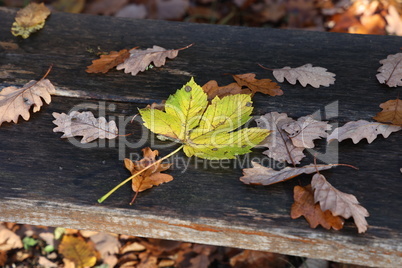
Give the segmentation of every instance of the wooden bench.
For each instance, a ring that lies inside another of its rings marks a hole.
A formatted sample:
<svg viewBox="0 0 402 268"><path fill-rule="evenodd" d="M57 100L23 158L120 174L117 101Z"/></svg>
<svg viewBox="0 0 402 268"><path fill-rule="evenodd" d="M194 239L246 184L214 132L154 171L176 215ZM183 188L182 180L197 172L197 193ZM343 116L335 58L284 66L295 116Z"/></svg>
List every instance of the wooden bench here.
<svg viewBox="0 0 402 268"><path fill-rule="evenodd" d="M357 35L273 29L220 26L54 13L47 19L45 27L25 40L11 35L10 30L15 14L14 10L0 8L0 88L12 85L21 86L30 80L40 78L53 63L53 69L48 77L56 85L57 92L50 105L46 105L27 122L21 119L18 124L4 123L0 129L0 221L95 230L146 237L178 240L275 252L370 266L397 267L402 263L401 134L396 132L386 139L381 136L370 145L365 140L355 145L349 140L339 144L339 162L357 166L359 170L342 167L322 172L338 190L353 194L370 213L368 232L359 235L352 221L347 221L343 230L310 229L304 218L293 220L289 217L293 196L293 186L310 184L311 175L306 175L268 187L246 185L239 181L242 174L240 161L245 159L247 166L253 157L262 158L261 149L230 163L228 168L213 168L209 162L191 159L184 173L181 165L168 172L175 177L174 181L141 193L133 207L128 205L133 193L128 183L100 205L96 200L129 175L120 157L129 157L131 153L140 153L142 148L148 146L154 134L142 138L143 130L139 123L128 124L125 131L134 135L110 142L93 142L97 146L85 149L76 147L53 131L52 112L67 112L78 105L91 108L95 113L127 119L147 104L164 100L189 80L192 75L200 85L215 79L221 85L232 83L232 77L224 74L256 73L258 78L273 78L272 73L259 67L257 62L272 68L295 67L308 63L326 68L337 75L335 85L318 89L285 83L281 84L285 95L274 97L256 94L253 99L255 107L254 114L259 115L274 111L285 112L294 119L319 111L324 114L327 105L338 104L340 114L330 119L340 125L350 121L361 119L369 120L380 111L379 104L397 97L399 89L392 89L378 83L375 76L381 59L400 51L402 37ZM84 69L97 57L87 52L88 48L100 47L103 52L135 47L147 48L157 45L167 48L180 48L192 43L196 44L162 67L153 69L135 76L114 70L106 74L87 74ZM159 149L162 156L172 151L171 147ZM141 137L144 144L135 144ZM303 163L312 162L311 157ZM164 143L155 141L158 146Z"/></svg>

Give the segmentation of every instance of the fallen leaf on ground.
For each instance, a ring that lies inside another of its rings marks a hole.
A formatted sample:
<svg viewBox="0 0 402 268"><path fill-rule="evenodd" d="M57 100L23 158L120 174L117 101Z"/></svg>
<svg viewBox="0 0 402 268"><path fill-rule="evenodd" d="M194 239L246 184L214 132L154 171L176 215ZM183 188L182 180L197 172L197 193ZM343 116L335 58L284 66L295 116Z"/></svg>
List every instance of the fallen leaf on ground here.
<svg viewBox="0 0 402 268"><path fill-rule="evenodd" d="M243 93L247 94L249 92L243 92L242 88L239 84L235 83L232 83L228 85L219 87L218 84L215 80L211 80L202 86L203 91L208 95L208 100L210 101L217 96L220 98L230 95L240 94Z"/></svg>
<svg viewBox="0 0 402 268"><path fill-rule="evenodd" d="M80 142L84 144L90 142L99 138L102 139L115 139L118 135L118 130L115 121L111 120L108 124L104 117L95 118L92 112L88 111L84 112L73 111L68 115L64 113L52 113L53 117L57 119L52 122L58 126L53 129L53 132L65 132L61 138L68 138L78 136L83 136Z"/></svg>
<svg viewBox="0 0 402 268"><path fill-rule="evenodd" d="M18 11L15 18L15 22L12 24L11 33L15 36L21 36L25 39L29 37L31 33L32 33L42 28L45 24L45 19L50 15L50 11L43 3L39 4L32 2L24 8Z"/></svg>
<svg viewBox="0 0 402 268"><path fill-rule="evenodd" d="M156 67L160 67L164 65L166 61L166 58L172 59L177 57L179 51L187 48L191 46L191 45L178 49L167 50L162 47L154 45L153 48L149 48L145 50L141 50L133 49L130 50L130 55L124 62L117 65L116 70L122 70L123 68L125 73L130 73L134 76L140 72L144 72L152 62Z"/></svg>
<svg viewBox="0 0 402 268"><path fill-rule="evenodd" d="M231 267L236 268L247 268L251 267L256 268L283 267L286 267L288 263L286 259L276 253L265 252L259 251L249 250L245 250L231 258L230 259L230 263Z"/></svg>
<svg viewBox="0 0 402 268"><path fill-rule="evenodd" d="M233 75L233 77L238 84L243 87L243 86L248 88L251 92L253 95L258 92L272 96L282 95L284 93L283 92L278 84L269 79L256 79L255 77L256 75L252 73L247 73L245 74Z"/></svg>
<svg viewBox="0 0 402 268"><path fill-rule="evenodd" d="M296 121L289 117L284 113L271 112L262 116L255 120L258 127L269 130L272 132L260 145L268 148L268 150L262 153L278 161L285 161L294 165L299 164L301 159L305 157L303 150L306 148L313 148L314 144L313 140L329 135L324 131L331 129L331 126L325 122L315 120L310 116L301 117Z"/></svg>
<svg viewBox="0 0 402 268"><path fill-rule="evenodd" d="M146 247L140 243L136 242L132 242L134 243L127 243L121 247L120 254L124 254L133 251L142 251L146 250Z"/></svg>
<svg viewBox="0 0 402 268"><path fill-rule="evenodd" d="M0 251L8 251L12 249L21 248L23 247L23 242L22 244L21 238L12 231L8 229L1 225L0 226Z"/></svg>
<svg viewBox="0 0 402 268"><path fill-rule="evenodd" d="M78 237L71 235L64 235L62 240L57 250L67 259L75 264L77 268L91 267L94 266L97 260L96 256L96 252L91 244L86 242L82 237Z"/></svg>
<svg viewBox="0 0 402 268"><path fill-rule="evenodd" d="M43 256L39 256L38 263L41 266L39 267L53 268L57 268L58 266L59 265L55 262L50 261L50 260Z"/></svg>
<svg viewBox="0 0 402 268"><path fill-rule="evenodd" d="M157 257L152 255L150 251L146 251L139 254L139 258L141 261L141 263L136 267L143 268L154 268L158 267L157 263L158 261Z"/></svg>
<svg viewBox="0 0 402 268"><path fill-rule="evenodd" d="M111 255L113 255L119 253L119 250L121 246L118 238L117 235L113 235L108 233L100 232L96 234L89 237L92 242L94 243L95 249L99 252L102 259L104 259Z"/></svg>
<svg viewBox="0 0 402 268"><path fill-rule="evenodd" d="M33 104L33 113L38 112L43 104L41 97L48 105L51 101L51 94L57 92L51 82L47 79L43 79L38 81L32 80L26 84L21 88L19 88L12 86L4 88L0 91L0 127L3 122L12 122L17 123L20 115L25 120L29 120L30 116L30 108Z"/></svg>
<svg viewBox="0 0 402 268"><path fill-rule="evenodd" d="M151 7L150 11L149 18L153 19L170 20L177 20L183 17L186 13L190 5L190 1L186 0L155 0L155 2L156 8L152 9Z"/></svg>
<svg viewBox="0 0 402 268"><path fill-rule="evenodd" d="M130 204L134 202L136 197L138 193L159 185L173 180L172 175L160 173L168 169L169 169L172 164L165 164L159 163L150 168L136 176L132 180L132 189L136 194ZM127 158L124 161L125 166L131 173L133 175L142 170L148 166L154 164L159 153L158 150L153 150L147 147L142 150L144 157L139 161L134 162Z"/></svg>
<svg viewBox="0 0 402 268"><path fill-rule="evenodd" d="M385 59L379 61L382 65L377 71L379 72L376 76L378 80L381 84L385 84L389 86L389 87L393 87L402 86L402 53L396 53L398 54L387 55L389 56Z"/></svg>
<svg viewBox="0 0 402 268"><path fill-rule="evenodd" d="M361 206L355 196L350 194L344 193L340 191L335 188L327 181L323 175L316 173L311 181L311 185L314 190L314 198L315 202L319 202L320 206L323 211L330 210L334 216L341 216L346 219L353 217L359 233L363 233L367 230L368 224L365 218L369 216L368 212L365 208Z"/></svg>
<svg viewBox="0 0 402 268"><path fill-rule="evenodd" d="M243 169L243 175L240 179L243 183L247 184L258 185L262 185L266 186L291 179L302 174L310 174L315 172L318 170L325 170L329 169L333 167L333 165L313 165L313 164L301 167L286 167L280 170L276 170L261 165L256 162L252 161L252 168L247 168Z"/></svg>
<svg viewBox="0 0 402 268"><path fill-rule="evenodd" d="M386 29L389 34L396 34L394 35L402 36L402 20L400 15L395 6L391 5L388 8L388 13L385 17L387 24Z"/></svg>
<svg viewBox="0 0 402 268"><path fill-rule="evenodd" d="M335 129L327 138L328 143L333 140L337 140L340 142L346 139L350 138L356 144L363 139L366 138L369 144L376 139L379 134L382 134L385 139L393 132L401 130L402 128L398 126L388 125L380 123L374 122L370 122L363 120L359 120L357 121L352 121L347 123L341 127Z"/></svg>
<svg viewBox="0 0 402 268"><path fill-rule="evenodd" d="M333 216L331 211L327 210L324 212L321 208L319 204L314 201L314 194L310 184L306 187L296 186L294 188L294 202L291 208L291 219L296 219L303 215L308 222L311 228L315 228L319 225L323 226L326 230L332 228L336 230L339 230L343 228L344 220L339 216Z"/></svg>
<svg viewBox="0 0 402 268"><path fill-rule="evenodd" d="M283 68L279 69L274 69L273 72L274 77L279 81L277 82L283 82L285 78L290 84L295 85L298 80L303 87L304 87L308 84L318 89L321 86L325 86L327 87L335 82L335 74L327 71L327 69L320 67L313 67L312 64L306 64L300 67L292 68L287 66Z"/></svg>
<svg viewBox="0 0 402 268"><path fill-rule="evenodd" d="M154 109L140 109L140 113L146 127L156 134L161 134L157 137L170 140L184 144L183 150L188 157L195 156L207 159L233 159L238 155L248 153L252 147L261 142L269 133L267 129L253 128L244 128L234 131L251 119L250 115L253 109L250 95L244 94L231 95L222 98L216 97L208 104L207 95L192 79L174 94L170 95L165 105L165 112Z"/></svg>
<svg viewBox="0 0 402 268"><path fill-rule="evenodd" d="M396 125L402 125L402 102L399 98L394 100L390 100L384 103L380 104L380 108L384 109L376 115L376 116L372 118L379 122L388 123L390 123Z"/></svg>
<svg viewBox="0 0 402 268"><path fill-rule="evenodd" d="M192 265L192 267L206 268L210 267L211 263L215 260L216 256L216 254L217 248L216 246L206 245L194 245L193 249L194 253L197 253L197 255L189 260Z"/></svg>
<svg viewBox="0 0 402 268"><path fill-rule="evenodd" d="M285 131L287 135L291 140L294 146L299 147L310 148L314 148L314 144L313 140L327 137L328 133L325 131L331 130L331 125L327 124L327 122L323 121L319 121L314 119L310 116L304 116L295 121L282 125L281 129Z"/></svg>
<svg viewBox="0 0 402 268"><path fill-rule="evenodd" d="M130 55L129 51L127 49L123 49L118 52L116 51L111 51L109 54L105 55L101 55L100 58L92 61L92 65L88 66L86 72L89 73L105 73L109 71L111 69L124 62Z"/></svg>

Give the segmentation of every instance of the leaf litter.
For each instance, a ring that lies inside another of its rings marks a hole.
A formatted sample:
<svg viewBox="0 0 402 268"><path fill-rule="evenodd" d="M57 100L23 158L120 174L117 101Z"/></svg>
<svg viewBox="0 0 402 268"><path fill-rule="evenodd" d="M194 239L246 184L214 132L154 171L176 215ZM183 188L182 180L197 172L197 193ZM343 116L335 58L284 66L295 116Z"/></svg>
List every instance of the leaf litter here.
<svg viewBox="0 0 402 268"><path fill-rule="evenodd" d="M258 251L213 246L159 239L143 238L132 236L98 232L90 232L71 229L64 229L63 234L56 239L56 248L51 252L44 251L47 243L39 237L40 233L54 234L60 228L36 226L29 233L29 237L39 241L36 245L25 250L22 243L23 238L27 236L26 232L20 232L25 229L31 229L29 225L0 223L0 241L9 240L8 244L15 243L12 245L13 251L9 254L2 254L8 252L0 249L0 266L11 265L16 262L29 264L38 262L47 267L58 267L62 265L66 267L109 267L137 267L149 265L153 267L213 267L208 264L213 264L225 266L228 262L238 265L246 265L263 262L267 264L277 265L274 267L284 267L292 260L285 255ZM7 238L14 236L13 241ZM7 234L1 232L7 229Z"/></svg>

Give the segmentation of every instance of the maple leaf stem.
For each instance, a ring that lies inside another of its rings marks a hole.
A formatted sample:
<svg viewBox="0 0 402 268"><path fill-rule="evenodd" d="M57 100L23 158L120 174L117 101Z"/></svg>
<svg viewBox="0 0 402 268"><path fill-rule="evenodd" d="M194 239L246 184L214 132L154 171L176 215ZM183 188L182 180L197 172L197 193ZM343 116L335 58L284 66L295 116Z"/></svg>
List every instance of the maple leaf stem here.
<svg viewBox="0 0 402 268"><path fill-rule="evenodd" d="M118 189L125 184L148 169L154 166L173 155L180 151L184 146L185 145L182 145L167 155L154 162L154 163L148 166L134 174L119 184L103 196L97 200L100 204L101 203L105 200Z"/></svg>

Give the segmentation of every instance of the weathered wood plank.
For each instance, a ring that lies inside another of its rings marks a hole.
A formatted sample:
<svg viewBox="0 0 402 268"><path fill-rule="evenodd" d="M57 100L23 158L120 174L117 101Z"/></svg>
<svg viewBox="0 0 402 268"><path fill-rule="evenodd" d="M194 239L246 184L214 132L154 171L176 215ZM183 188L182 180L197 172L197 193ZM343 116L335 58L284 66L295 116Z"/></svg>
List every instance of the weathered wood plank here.
<svg viewBox="0 0 402 268"><path fill-rule="evenodd" d="M298 66L309 62L324 67L337 74L335 86L320 89L282 84L285 95L274 98L257 94L254 98L256 115L273 111L284 112L295 118L319 111L323 114L333 104L339 107L330 122L342 124L350 120L369 119L379 111L378 104L398 95L399 89L389 89L376 81L375 75L379 60L399 51L401 37L370 36L202 25L155 21L145 21L55 13L50 16L44 29L25 40L13 37L9 31L15 12L0 7L0 88L12 84L21 85L42 75L51 63L54 67L49 78L58 88L58 95L67 94L71 97L54 96L52 103L33 115L29 122L2 125L0 129L0 220L5 221L108 231L148 237L162 238L255 249L374 266L394 266L402 261L401 235L402 219L400 194L402 190L400 175L402 142L400 133L393 134L388 139L380 138L371 144L363 141L356 145L349 141L339 144L339 161L359 167L359 171L340 167L323 173L338 189L355 195L371 214L368 220L370 227L366 234L357 234L356 228L349 222L343 231L311 230L303 219L291 220L289 216L293 187L298 184L307 185L312 177L306 176L269 187L246 186L240 182L242 159L262 158L261 149L239 160L225 162L226 168L214 168L214 162L189 159L180 154L181 159L188 161L186 170L180 162L170 173L175 177L175 181L142 193L134 206L127 205L132 196L130 186L124 187L102 204L97 204L96 200L129 174L124 168L121 160L151 143L155 136L144 131L138 122L127 125L126 132L133 132L132 136L104 143L100 142L93 148L78 148L65 140L60 140L61 133L53 133L52 112L67 112L78 105L92 107L96 114L111 116L117 118L121 129L125 121L147 103L164 100L192 76L201 84L213 79L223 84L233 81L223 73L255 72L259 78L273 77L271 73L261 69L256 63L261 63L269 67ZM156 68L133 77L120 71L112 71L106 75L86 74L84 70L94 57L86 52L86 48L99 46L106 51L138 46L145 48L155 44L170 48L179 48L194 42L194 47L180 52L178 57L161 68ZM176 147L163 148L163 143L155 141L154 149L159 149L163 156ZM144 144L137 144L137 140L143 140Z"/></svg>

